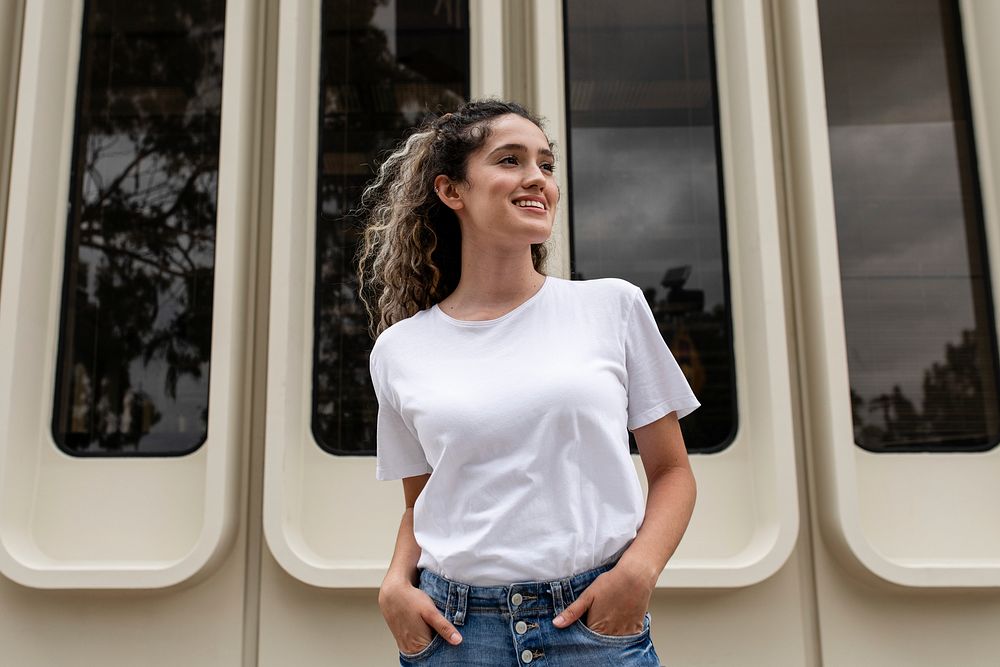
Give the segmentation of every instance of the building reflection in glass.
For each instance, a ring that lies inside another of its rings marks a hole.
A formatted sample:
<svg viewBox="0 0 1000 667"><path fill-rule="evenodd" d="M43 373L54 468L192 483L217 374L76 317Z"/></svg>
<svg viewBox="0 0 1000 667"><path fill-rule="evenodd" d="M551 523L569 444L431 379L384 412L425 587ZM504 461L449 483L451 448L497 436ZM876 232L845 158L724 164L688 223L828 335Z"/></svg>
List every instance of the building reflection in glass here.
<svg viewBox="0 0 1000 667"><path fill-rule="evenodd" d="M85 5L75 127L53 426L53 437L62 449L73 455L163 455L187 453L198 447L206 438L214 265L216 205L225 4L222 0L179 0L169 3L139 3L120 0L88 0Z"/></svg>
<svg viewBox="0 0 1000 667"><path fill-rule="evenodd" d="M367 317L358 295L353 259L358 245L358 220L348 213L358 205L363 188L372 177L380 153L394 146L409 128L419 123L428 111L452 111L469 98L469 54L468 1L453 0L325 0L322 10L321 76L319 110L319 146L312 426L314 437L323 449L336 454L374 454L377 402L370 382L368 356L372 343L367 330Z"/></svg>
<svg viewBox="0 0 1000 667"><path fill-rule="evenodd" d="M957 2L932 0L820 0L819 11L855 441L861 447L875 452L983 449L993 446L998 438L997 357L993 309L959 15Z"/></svg>
<svg viewBox="0 0 1000 667"><path fill-rule="evenodd" d="M598 0L565 0L570 171L573 278L586 279L611 276L623 278L643 288L668 344L703 406L680 422L690 452L711 452L725 447L736 432L737 420L720 163L712 27L709 0L680 0L609 3Z"/></svg>

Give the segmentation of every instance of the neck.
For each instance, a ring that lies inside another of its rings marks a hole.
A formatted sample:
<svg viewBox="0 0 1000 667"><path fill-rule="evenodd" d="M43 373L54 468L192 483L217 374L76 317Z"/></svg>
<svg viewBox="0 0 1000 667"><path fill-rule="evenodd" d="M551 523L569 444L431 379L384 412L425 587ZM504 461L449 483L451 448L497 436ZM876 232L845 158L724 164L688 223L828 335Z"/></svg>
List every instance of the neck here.
<svg viewBox="0 0 1000 667"><path fill-rule="evenodd" d="M463 246L463 257L461 274L458 285L448 298L454 305L463 304L467 306L484 308L499 307L522 301L536 291L544 280L544 276L534 269L531 257L530 247L523 249L515 255L496 252L486 253L473 251L468 253Z"/></svg>

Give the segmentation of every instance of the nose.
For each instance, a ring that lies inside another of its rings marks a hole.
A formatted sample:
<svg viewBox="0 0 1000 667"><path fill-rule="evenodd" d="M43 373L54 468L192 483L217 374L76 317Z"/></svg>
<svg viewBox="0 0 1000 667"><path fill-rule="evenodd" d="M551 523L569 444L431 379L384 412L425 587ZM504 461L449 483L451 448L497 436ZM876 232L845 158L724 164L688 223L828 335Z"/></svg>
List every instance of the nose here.
<svg viewBox="0 0 1000 667"><path fill-rule="evenodd" d="M524 182L525 187L529 187L532 185L538 185L539 189L544 189L547 183L545 174L540 166L536 164L529 166L527 174L525 175Z"/></svg>

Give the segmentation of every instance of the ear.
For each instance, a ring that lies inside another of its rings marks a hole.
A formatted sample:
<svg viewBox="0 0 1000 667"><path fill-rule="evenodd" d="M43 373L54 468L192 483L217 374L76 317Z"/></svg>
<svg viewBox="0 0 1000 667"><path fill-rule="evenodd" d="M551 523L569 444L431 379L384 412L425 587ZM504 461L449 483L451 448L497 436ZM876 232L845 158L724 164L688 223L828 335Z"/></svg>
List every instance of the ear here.
<svg viewBox="0 0 1000 667"><path fill-rule="evenodd" d="M437 176L434 181L434 185L437 196L448 207L456 211L464 207L457 185L451 181L448 177L442 174Z"/></svg>

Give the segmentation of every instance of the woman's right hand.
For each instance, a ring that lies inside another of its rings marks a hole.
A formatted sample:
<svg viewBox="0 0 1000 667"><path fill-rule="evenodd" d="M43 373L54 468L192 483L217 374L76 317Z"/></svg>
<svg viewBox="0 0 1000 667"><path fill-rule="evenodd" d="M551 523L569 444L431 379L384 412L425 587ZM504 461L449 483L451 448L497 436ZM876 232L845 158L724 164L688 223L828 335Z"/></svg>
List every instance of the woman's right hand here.
<svg viewBox="0 0 1000 667"><path fill-rule="evenodd" d="M378 602L383 616L401 652L411 654L417 653L427 647L433 639L435 633L441 634L446 641L454 645L461 642L462 638L455 627L444 616L427 593L414 586L408 581L385 581L380 588Z"/></svg>

